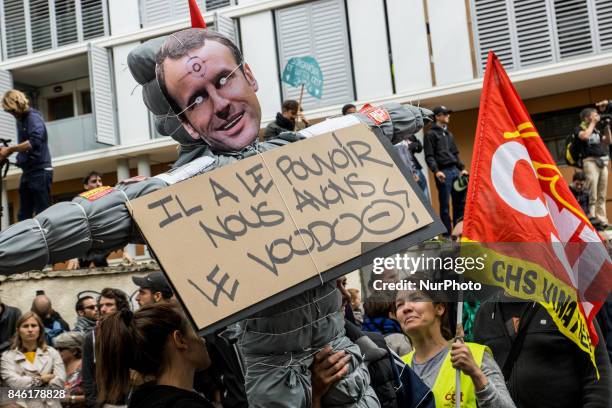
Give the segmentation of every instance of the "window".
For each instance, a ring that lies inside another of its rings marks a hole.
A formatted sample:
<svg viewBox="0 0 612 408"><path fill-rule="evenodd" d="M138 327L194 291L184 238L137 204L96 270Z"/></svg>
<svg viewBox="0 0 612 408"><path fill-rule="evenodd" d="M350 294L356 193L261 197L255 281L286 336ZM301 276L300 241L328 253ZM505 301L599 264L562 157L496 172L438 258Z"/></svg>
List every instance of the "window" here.
<svg viewBox="0 0 612 408"><path fill-rule="evenodd" d="M233 4L231 0L205 0L205 8L207 11L229 6Z"/></svg>
<svg viewBox="0 0 612 408"><path fill-rule="evenodd" d="M166 23L177 20L181 20L189 18L189 14L188 1L184 0L140 0L141 18L141 23L143 27L148 27L154 25ZM204 0L197 0L198 5L202 13L205 9L204 6Z"/></svg>
<svg viewBox="0 0 612 408"><path fill-rule="evenodd" d="M574 129L580 122L579 114L582 109L587 106L583 106L558 111L548 112L532 115L533 122L541 137L554 159L558 165L565 165L565 139L572 133Z"/></svg>
<svg viewBox="0 0 612 408"><path fill-rule="evenodd" d="M22 0L0 0L0 27L2 39L3 58L5 59L33 53L73 43L103 36L108 34L108 26L106 4L106 0L30 0L26 2Z"/></svg>
<svg viewBox="0 0 612 408"><path fill-rule="evenodd" d="M310 56L316 59L322 71L324 81L322 99L317 99L304 92L303 103L304 109L311 109L319 107L345 103L354 100L353 83L344 0L319 0L275 11L279 60L280 64L279 71L282 74L284 68L290 58ZM300 88L282 83L282 92L283 100L292 99L299 100Z"/></svg>
<svg viewBox="0 0 612 408"><path fill-rule="evenodd" d="M599 53L612 49L612 3L608 0L471 0L471 7L474 31L475 46L479 63L479 71L481 75L486 64L487 54L491 50L495 52L507 70L519 69L539 64L551 63L578 56Z"/></svg>
<svg viewBox="0 0 612 408"><path fill-rule="evenodd" d="M60 96L47 99L47 121L53 121L73 117L74 115L74 103L72 94L69 94Z"/></svg>
<svg viewBox="0 0 612 408"><path fill-rule="evenodd" d="M81 102L80 113L81 115L90 114L92 113L91 96L91 92L88 90L84 91L81 91L80 94Z"/></svg>

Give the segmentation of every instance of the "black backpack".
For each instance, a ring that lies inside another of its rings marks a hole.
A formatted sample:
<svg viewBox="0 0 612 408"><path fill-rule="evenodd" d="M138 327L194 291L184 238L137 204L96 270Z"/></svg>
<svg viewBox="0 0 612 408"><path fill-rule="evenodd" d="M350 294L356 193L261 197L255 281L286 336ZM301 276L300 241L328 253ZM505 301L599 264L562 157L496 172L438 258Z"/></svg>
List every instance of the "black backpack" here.
<svg viewBox="0 0 612 408"><path fill-rule="evenodd" d="M583 156L583 144L576 133L572 133L572 134L566 137L565 144L565 160L568 165L579 168L582 168Z"/></svg>

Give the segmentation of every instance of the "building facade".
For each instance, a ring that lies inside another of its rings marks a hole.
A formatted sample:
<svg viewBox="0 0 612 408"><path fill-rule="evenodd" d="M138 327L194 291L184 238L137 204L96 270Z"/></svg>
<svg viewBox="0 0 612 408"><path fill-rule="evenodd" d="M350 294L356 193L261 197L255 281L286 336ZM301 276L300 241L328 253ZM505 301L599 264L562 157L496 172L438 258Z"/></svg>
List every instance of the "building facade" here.
<svg viewBox="0 0 612 408"><path fill-rule="evenodd" d="M612 1L604 0L198 0L209 27L235 37L258 81L264 125L273 119L284 99L297 98L300 91L280 81L284 66L291 57L312 56L320 63L324 79L322 99L305 96L303 104L307 118L317 120L339 114L342 104L416 103L428 107L443 104L453 109L450 128L455 133L464 162L470 163L484 66L488 50L494 50L504 64L554 157L562 164L563 140L577 123L580 109L599 100L612 98ZM140 43L189 26L187 0L0 0L0 93L14 87L26 92L47 121L54 171L53 200L66 200L82 191L81 178L92 169L104 173L106 185L136 174L149 175L165 171L176 158L176 143L156 132L141 96L141 90L127 69L127 54ZM3 227L16 220L19 170L11 168L3 188ZM11 116L0 111L0 137L16 138L15 123Z"/></svg>

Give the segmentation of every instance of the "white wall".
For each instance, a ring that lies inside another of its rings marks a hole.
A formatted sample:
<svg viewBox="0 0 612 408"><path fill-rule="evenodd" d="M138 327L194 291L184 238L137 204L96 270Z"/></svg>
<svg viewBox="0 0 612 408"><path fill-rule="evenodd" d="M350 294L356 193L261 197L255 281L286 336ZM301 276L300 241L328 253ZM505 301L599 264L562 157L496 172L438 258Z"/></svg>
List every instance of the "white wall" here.
<svg viewBox="0 0 612 408"><path fill-rule="evenodd" d="M423 4L423 0L387 0L388 21L394 68L395 83L397 93L425 89L431 87L432 83L425 17Z"/></svg>
<svg viewBox="0 0 612 408"><path fill-rule="evenodd" d="M240 18L241 35L241 39L245 62L249 64L258 82L259 88L257 93L262 109L262 118L273 118L280 109L281 104L279 78L274 27L271 10Z"/></svg>
<svg viewBox="0 0 612 408"><path fill-rule="evenodd" d="M363 101L392 94L391 70L390 70L383 0L351 0L347 2L353 60L353 65L357 95L358 100Z"/></svg>
<svg viewBox="0 0 612 408"><path fill-rule="evenodd" d="M45 118L48 118L47 100L53 98L69 94L73 94L73 99L75 111L75 116L82 114L81 91L89 91L90 87L89 78L81 78L81 79L56 83L55 84L39 88L38 103L39 109ZM54 89L57 86L62 86L62 92L55 92Z"/></svg>
<svg viewBox="0 0 612 408"><path fill-rule="evenodd" d="M466 6L464 1L456 0L427 0L430 30L436 85L450 84L473 79L474 75L472 71L471 54L471 48L468 31Z"/></svg>
<svg viewBox="0 0 612 408"><path fill-rule="evenodd" d="M11 280L3 281L0 290L0 299L3 303L20 309L22 313L30 309L37 290L44 290L52 302L53 307L72 328L76 320L76 313L74 307L77 300L77 294L82 291L94 291L99 293L103 288L109 287L121 289L130 297L137 289L132 280L133 275L141 277L159 269L153 263L143 267L133 267L115 266L107 269L43 272L30 272L26 274L14 275Z"/></svg>
<svg viewBox="0 0 612 408"><path fill-rule="evenodd" d="M127 145L145 141L150 139L150 133L148 117L148 111L142 99L142 89L133 78L127 67L127 58L130 51L141 43L135 42L117 46L113 48L113 60L115 80L115 91L117 107L117 113L119 137L120 144Z"/></svg>
<svg viewBox="0 0 612 408"><path fill-rule="evenodd" d="M140 28L139 0L108 0L108 9L110 21L110 26L111 34L114 35L132 32L139 30Z"/></svg>

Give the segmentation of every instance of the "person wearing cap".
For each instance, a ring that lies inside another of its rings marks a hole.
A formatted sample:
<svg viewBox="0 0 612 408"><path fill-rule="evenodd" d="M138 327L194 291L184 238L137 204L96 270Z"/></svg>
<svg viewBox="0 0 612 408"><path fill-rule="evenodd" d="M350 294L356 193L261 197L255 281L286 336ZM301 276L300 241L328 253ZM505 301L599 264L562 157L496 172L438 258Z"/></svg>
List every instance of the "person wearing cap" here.
<svg viewBox="0 0 612 408"><path fill-rule="evenodd" d="M435 122L425 136L424 141L426 163L434 175L438 192L440 211L440 216L447 230L443 237L448 238L453 227L463 215L468 172L459 157L459 152L454 140L454 136L448 129L450 118L451 110L444 106L438 106L433 109ZM451 198L453 209L453 222L451 222L449 205ZM462 178L453 189L453 185L461 176Z"/></svg>
<svg viewBox="0 0 612 408"><path fill-rule="evenodd" d="M82 369L82 350L85 334L81 332L65 332L56 337L54 341L55 349L59 352L65 367L66 373L66 380L64 384L66 391L66 397L62 400L63 406L74 407L81 407L85 406L85 397L83 387L83 382L81 373Z"/></svg>
<svg viewBox="0 0 612 408"><path fill-rule="evenodd" d="M154 272L142 277L132 277L132 281L139 287L138 293L136 300L140 307L150 304L152 304L171 301L173 294L172 290L162 272Z"/></svg>

